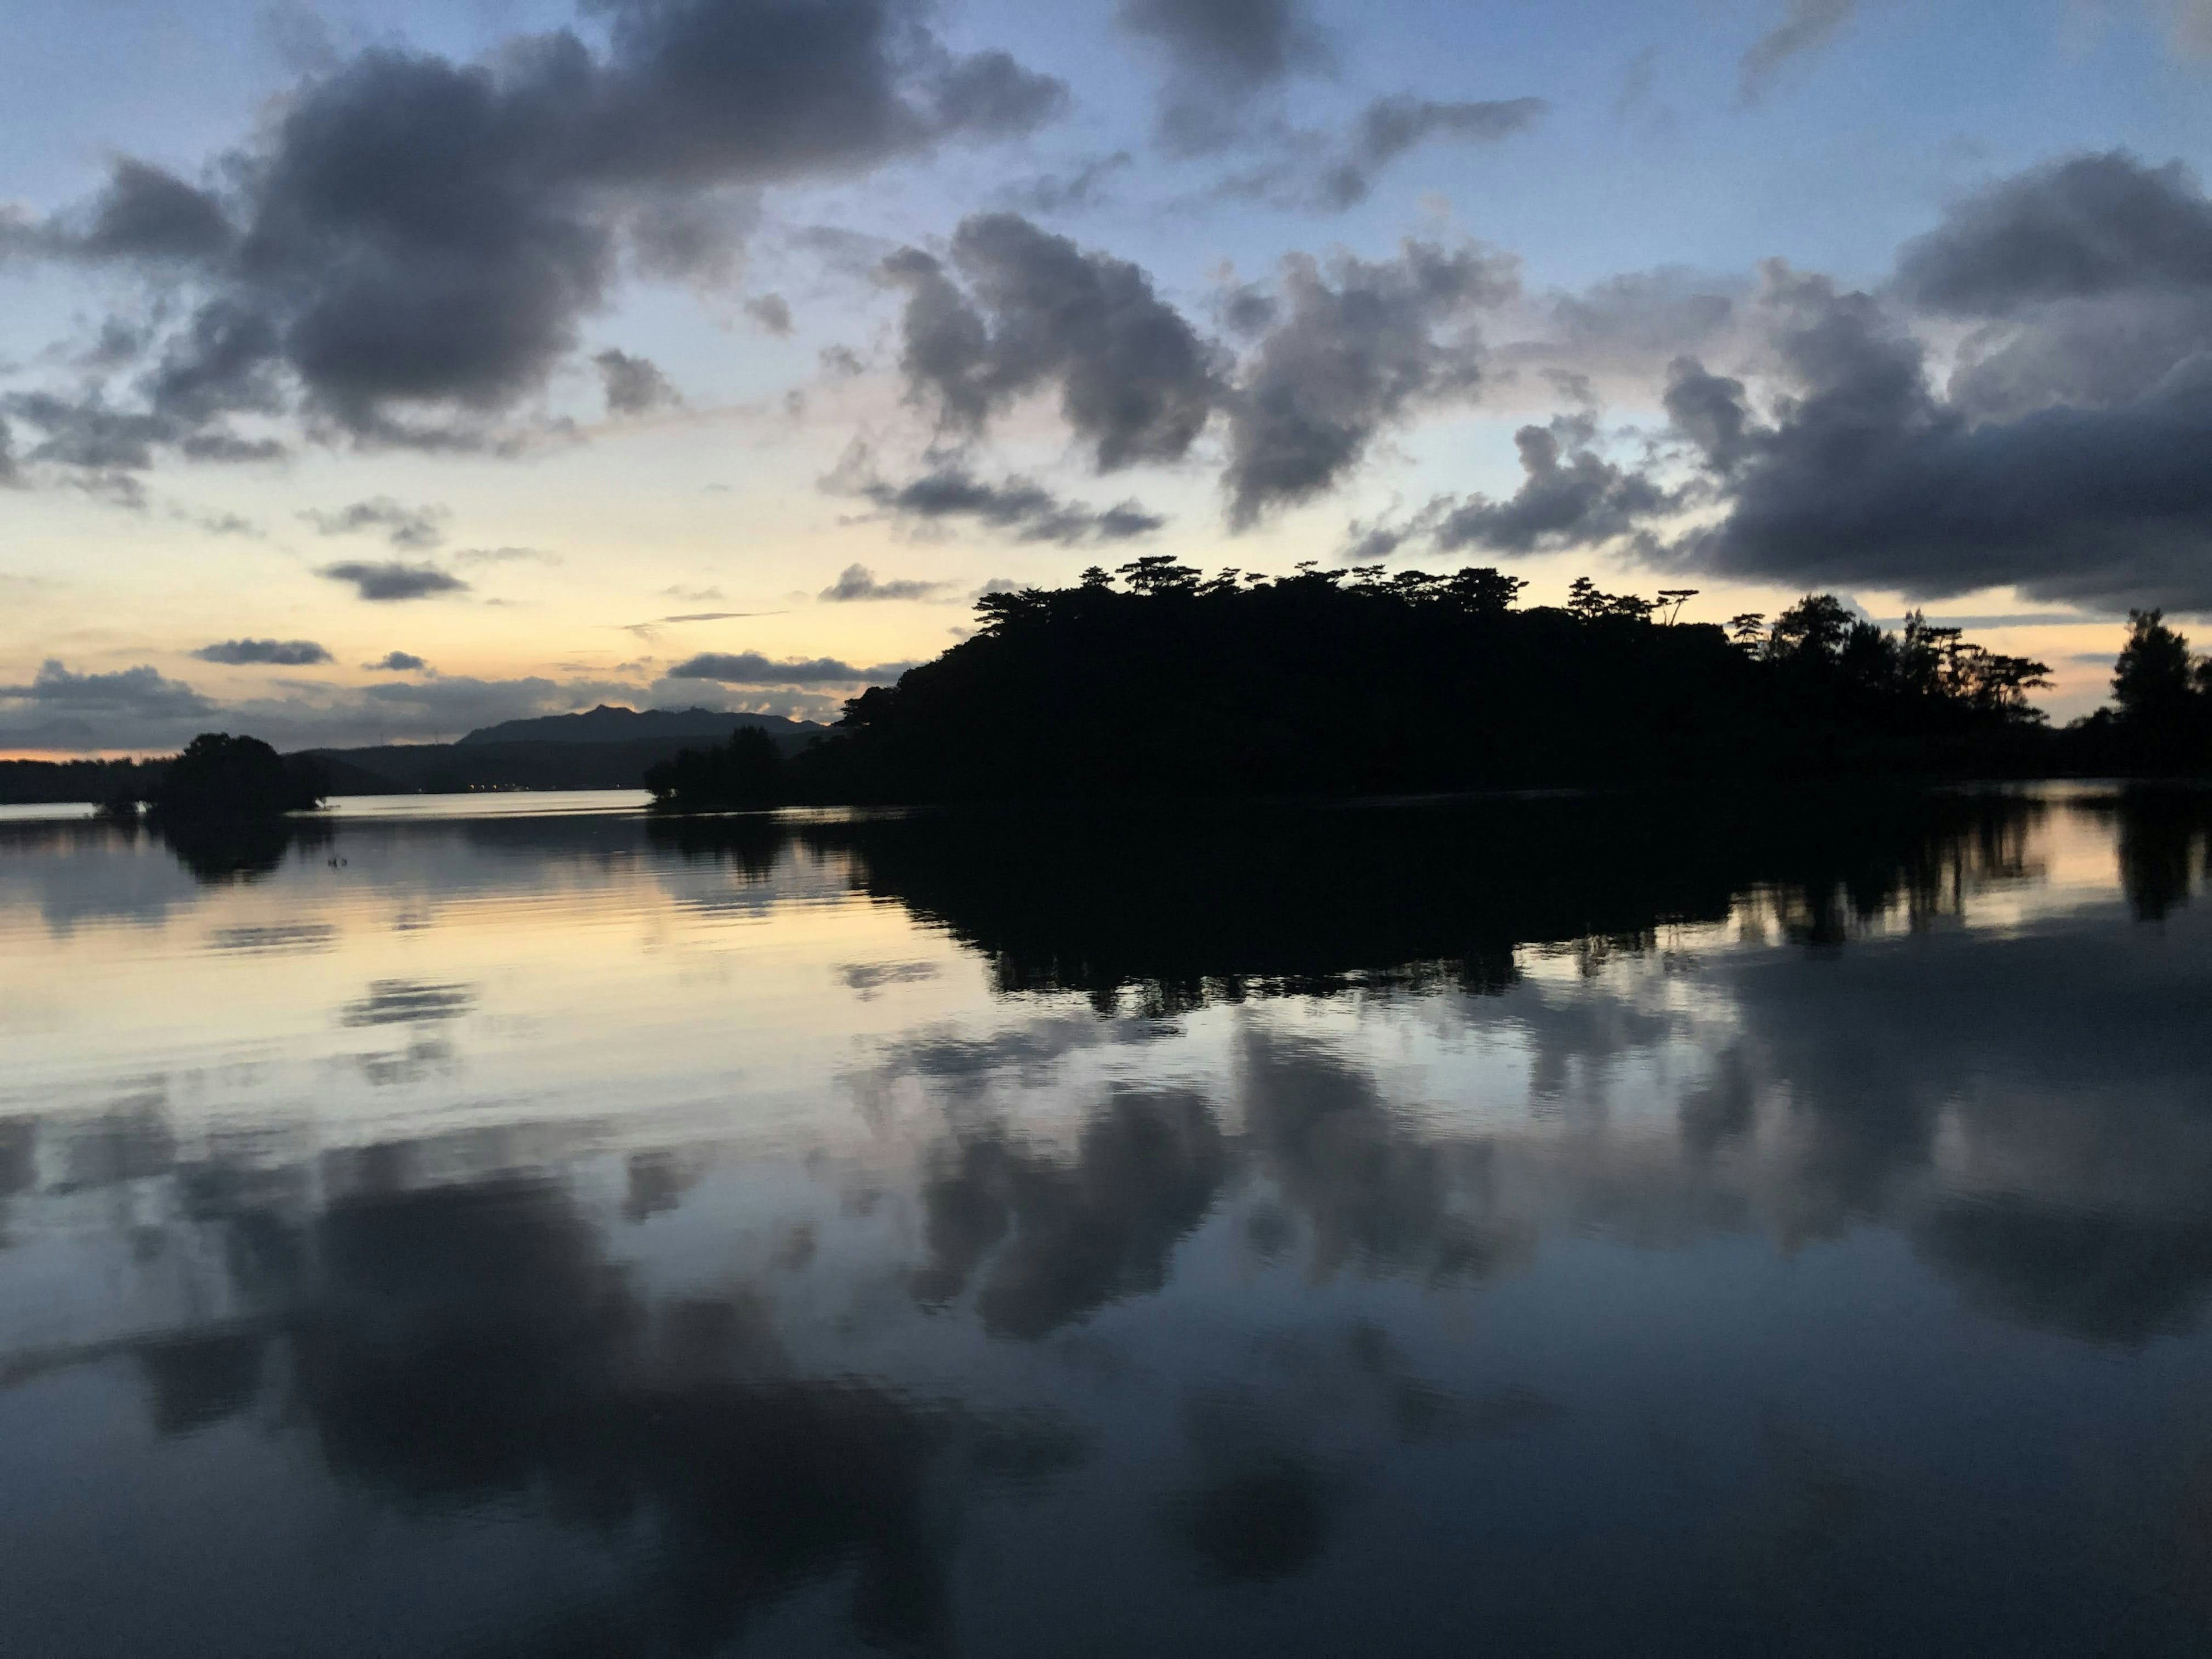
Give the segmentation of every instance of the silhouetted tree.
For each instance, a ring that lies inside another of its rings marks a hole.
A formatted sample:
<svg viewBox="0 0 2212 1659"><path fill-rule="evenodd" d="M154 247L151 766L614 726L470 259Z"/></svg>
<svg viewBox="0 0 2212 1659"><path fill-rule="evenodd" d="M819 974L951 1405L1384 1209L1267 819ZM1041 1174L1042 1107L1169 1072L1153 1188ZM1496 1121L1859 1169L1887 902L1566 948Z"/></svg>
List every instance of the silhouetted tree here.
<svg viewBox="0 0 2212 1659"><path fill-rule="evenodd" d="M167 768L150 799L155 816L170 822L237 820L270 817L320 806L326 791L313 763L299 757L286 758L258 738L204 732L194 738Z"/></svg>
<svg viewBox="0 0 2212 1659"><path fill-rule="evenodd" d="M661 807L678 805L688 809L759 809L781 804L784 795L784 763L770 736L761 727L746 726L735 728L726 743L716 748L683 750L672 758L648 767L643 779Z"/></svg>
<svg viewBox="0 0 2212 1659"><path fill-rule="evenodd" d="M1778 617L1765 641L1765 653L1771 659L1814 659L1829 662L1840 659L1855 622L1847 608L1833 594L1808 595Z"/></svg>
<svg viewBox="0 0 2212 1659"><path fill-rule="evenodd" d="M2115 664L2112 690L2124 719L2163 724L2182 717L2197 693L2197 665L2193 665L2186 637L2164 624L2161 610L2130 611L2130 633Z"/></svg>

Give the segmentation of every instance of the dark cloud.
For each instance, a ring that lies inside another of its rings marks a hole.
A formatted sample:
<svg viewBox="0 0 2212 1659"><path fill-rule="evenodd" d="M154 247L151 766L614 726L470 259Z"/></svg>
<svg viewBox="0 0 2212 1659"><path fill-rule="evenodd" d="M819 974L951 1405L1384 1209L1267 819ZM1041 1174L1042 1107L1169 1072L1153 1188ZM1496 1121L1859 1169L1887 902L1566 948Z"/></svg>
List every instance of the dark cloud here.
<svg viewBox="0 0 2212 1659"><path fill-rule="evenodd" d="M235 665L253 665L301 666L332 662L331 653L319 643L303 640L284 641L242 638L205 646L190 653L198 659L213 663Z"/></svg>
<svg viewBox="0 0 2212 1659"><path fill-rule="evenodd" d="M363 665L364 668L373 672L420 672L428 669L428 664L421 656L394 649L380 659Z"/></svg>
<svg viewBox="0 0 2212 1659"><path fill-rule="evenodd" d="M2123 152L2076 157L2016 176L1954 207L1936 230L1905 244L1898 261L1898 287L1914 304L1950 314L1972 317L2003 316L2043 302L2131 293L2212 289L2212 205L2186 167L2178 161L2154 169Z"/></svg>
<svg viewBox="0 0 2212 1659"><path fill-rule="evenodd" d="M79 246L87 256L95 258L198 259L221 253L230 245L235 233L220 204L212 196L155 167L128 157L115 162L109 184L94 204L93 219Z"/></svg>
<svg viewBox="0 0 2212 1659"><path fill-rule="evenodd" d="M222 714L220 707L185 684L167 678L149 665L108 672L75 672L50 658L27 684L0 685L0 744L23 748L87 751L106 750L166 748L182 742Z"/></svg>
<svg viewBox="0 0 2212 1659"><path fill-rule="evenodd" d="M1158 107L1161 140L1172 150L1187 155L1219 149L1240 135L1241 119L1259 94L1300 72L1325 71L1332 66L1333 58L1304 0L1121 0L1118 15L1125 27L1156 46L1168 67Z"/></svg>
<svg viewBox="0 0 2212 1659"><path fill-rule="evenodd" d="M1896 286L1899 296L1924 311L1979 324L1959 351L1948 390L1950 400L1976 417L2009 418L2058 404L2107 406L2142 397L2212 339L2212 206L2193 177L2177 163L2154 168L2124 153L2079 156L2018 176L1956 206L1936 231L1907 245L1899 257Z"/></svg>
<svg viewBox="0 0 2212 1659"><path fill-rule="evenodd" d="M1768 90L1781 70L1790 60L1817 52L1828 46L1854 16L1857 0L1788 0L1784 16L1746 51L1740 63L1741 99L1747 103L1754 102Z"/></svg>
<svg viewBox="0 0 2212 1659"><path fill-rule="evenodd" d="M45 434L23 452L23 460L51 463L93 473L115 469L137 471L151 466L155 447L181 441L185 431L176 422L159 415L111 408L97 393L75 400L46 392L14 393L0 402L0 409Z"/></svg>
<svg viewBox="0 0 2212 1659"><path fill-rule="evenodd" d="M1477 498L1449 513L1436 528L1435 543L1441 550L1473 547L1514 555L1601 544L1632 532L1643 521L1678 504L1675 498L1643 475L1604 459L1590 447L1595 436L1594 421L1583 417L1522 427L1515 438L1526 477L1521 490L1504 502Z"/></svg>
<svg viewBox="0 0 2212 1659"><path fill-rule="evenodd" d="M259 539L265 533L259 525L235 513L197 510L179 505L171 505L170 516L178 521L191 524L210 535L237 535Z"/></svg>
<svg viewBox="0 0 2212 1659"><path fill-rule="evenodd" d="M1746 453L1750 419L1744 384L1739 380L1711 374L1693 358L1681 357L1671 364L1662 402L1674 426L1695 446L1710 468L1722 474L1731 473Z"/></svg>
<svg viewBox="0 0 2212 1659"><path fill-rule="evenodd" d="M470 584L434 566L393 560L377 562L347 561L320 568L316 574L332 580L353 584L360 599L373 602L405 601L441 593L466 591Z"/></svg>
<svg viewBox="0 0 2212 1659"><path fill-rule="evenodd" d="M233 245L237 234L219 198L161 168L125 155L113 161L106 188L82 210L55 216L40 225L19 221L6 242L23 252L88 261L200 261L220 256Z"/></svg>
<svg viewBox="0 0 2212 1659"><path fill-rule="evenodd" d="M444 539L443 522L449 515L447 508L434 504L410 508L388 495L379 495L331 512L311 508L299 515L325 536L373 532L383 532L395 547L425 550L437 545Z"/></svg>
<svg viewBox="0 0 2212 1659"><path fill-rule="evenodd" d="M1094 207L1110 198L1113 179L1134 165L1134 156L1126 149L1090 160L1066 172L1042 174L1007 187L1000 196L1009 208L1023 213L1048 215Z"/></svg>
<svg viewBox="0 0 2212 1659"><path fill-rule="evenodd" d="M743 307L746 313L766 331L779 337L789 337L793 331L793 320L788 302L780 295L770 293L755 296L746 301Z"/></svg>
<svg viewBox="0 0 2212 1659"><path fill-rule="evenodd" d="M1355 520L1347 524L1345 540L1338 557L1346 566L1379 563L1397 555L1407 544L1415 541L1431 542L1441 522L1460 505L1457 498L1450 495L1437 495L1409 514L1396 517L1395 509L1369 520Z"/></svg>
<svg viewBox="0 0 2212 1659"><path fill-rule="evenodd" d="M1166 522L1132 499L1100 511L1083 502L1066 501L1023 478L1014 477L994 485L957 468L943 468L898 486L874 481L862 486L860 492L884 509L904 517L932 521L961 518L1013 533L1018 540L1064 544L1127 539L1158 531Z"/></svg>
<svg viewBox="0 0 2212 1659"><path fill-rule="evenodd" d="M2197 610L2212 605L2212 474L2201 464L2212 433L2212 307L2191 291L2188 253L2212 211L2186 174L2103 156L2038 170L1960 205L1903 256L1899 297L1990 323L1963 352L1946 396L1931 386L1926 347L1876 297L1772 266L1761 301L1785 394L1763 423L1741 385L1688 360L1673 372L1668 403L1719 488L1726 515L1676 543L1677 560L1723 574L1814 586L1872 584L1930 598L2010 584L2033 597L2114 609L2147 604Z"/></svg>
<svg viewBox="0 0 2212 1659"><path fill-rule="evenodd" d="M942 581L909 580L878 580L866 566L856 563L845 568L836 581L817 596L823 601L837 603L865 601L927 599L935 597L950 585Z"/></svg>
<svg viewBox="0 0 2212 1659"><path fill-rule="evenodd" d="M32 704L42 709L131 716L204 715L213 712L216 705L187 685L164 677L150 665L108 672L72 673L58 659L48 659L28 684L0 685L0 700Z"/></svg>
<svg viewBox="0 0 2212 1659"><path fill-rule="evenodd" d="M707 680L737 685L792 686L812 684L853 685L893 683L914 664L890 663L862 668L833 659L773 660L757 652L734 653L710 653L699 654L670 669L666 677L672 680Z"/></svg>
<svg viewBox="0 0 2212 1659"><path fill-rule="evenodd" d="M639 415L681 404L683 398L659 368L649 360L610 348L597 353L592 360L599 374L608 412L615 416Z"/></svg>
<svg viewBox="0 0 2212 1659"><path fill-rule="evenodd" d="M1236 374L1225 348L1206 340L1157 294L1141 269L1043 232L1013 214L967 220L954 240L951 264L968 282L964 289L937 258L909 247L884 262L886 278L908 289L902 363L912 397L935 406L942 429L969 438L1018 394L1058 385L1065 416L1104 471L1141 460L1171 461L1186 455L1217 407L1228 413L1231 457L1225 477L1232 525L1246 526L1273 507L1311 498L1336 485L1358 462L1376 434L1431 402L1473 393L1486 353L1474 325L1476 314L1518 292L1516 263L1479 247L1407 240L1392 260L1289 258L1272 291L1246 286L1231 293L1226 307L1258 337ZM981 484L959 468L920 481L911 510L958 512L1043 526L1043 501ZM1120 510L1100 518L1099 534L1133 530L1150 516Z"/></svg>
<svg viewBox="0 0 2212 1659"><path fill-rule="evenodd" d="M1310 499L1331 488L1357 465L1376 434L1426 402L1472 393L1480 377L1484 351L1471 324L1474 313L1512 296L1518 286L1513 261L1473 246L1453 249L1409 240L1397 258L1374 263L1341 255L1326 266L1303 254L1285 262L1282 309L1250 355L1230 403L1231 459L1225 480L1232 525L1247 526L1273 507Z"/></svg>
<svg viewBox="0 0 2212 1659"><path fill-rule="evenodd" d="M935 405L945 430L963 436L979 433L989 417L1023 394L1056 386L1064 416L1104 472L1141 461L1176 460L1187 453L1207 419L1216 397L1214 355L1181 314L1158 296L1147 275L1137 266L1045 232L1015 214L974 216L962 222L951 243L951 269L966 280L964 290L939 260L915 248L904 249L884 262L885 278L908 289L902 364L913 398Z"/></svg>
<svg viewBox="0 0 2212 1659"><path fill-rule="evenodd" d="M104 472L82 472L66 479L67 484L93 500L131 512L143 513L149 508L149 496L141 481L126 471L113 471Z"/></svg>
<svg viewBox="0 0 2212 1659"><path fill-rule="evenodd" d="M1065 106L1066 88L995 52L957 56L933 33L921 0L605 0L605 51L565 30L520 39L475 64L387 46L368 51L303 84L257 144L221 161L235 194L223 202L139 162L122 162L82 222L10 236L82 257L182 264L198 304L179 338L216 329L222 352L189 346L173 368L195 384L198 420L281 395L330 428L366 441L452 445L482 441L487 423L537 390L574 345L580 321L607 301L626 240L653 275L729 256L726 243L701 231L746 215L749 192L777 182L848 176L952 142L1028 131Z"/></svg>
<svg viewBox="0 0 2212 1659"><path fill-rule="evenodd" d="M1496 143L1525 130L1543 116L1549 107L1545 100L1531 97L1486 101L1438 101L1401 94L1376 99L1369 105L1316 176L1301 176L1294 167L1271 169L1231 188L1265 197L1280 205L1341 210L1367 199L1380 173L1393 161L1415 149L1434 142Z"/></svg>

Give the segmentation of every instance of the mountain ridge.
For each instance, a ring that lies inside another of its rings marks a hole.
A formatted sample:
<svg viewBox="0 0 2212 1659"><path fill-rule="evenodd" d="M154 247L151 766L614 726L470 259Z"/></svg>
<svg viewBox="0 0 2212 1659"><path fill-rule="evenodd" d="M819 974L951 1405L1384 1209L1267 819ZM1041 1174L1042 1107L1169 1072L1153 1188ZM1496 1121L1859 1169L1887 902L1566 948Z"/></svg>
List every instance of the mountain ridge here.
<svg viewBox="0 0 2212 1659"><path fill-rule="evenodd" d="M512 720L471 730L455 741L455 747L520 742L574 744L632 743L667 738L725 738L740 726L758 726L781 738L826 731L827 726L776 715L714 710L695 706L688 709L634 709L625 706L601 704L584 712Z"/></svg>

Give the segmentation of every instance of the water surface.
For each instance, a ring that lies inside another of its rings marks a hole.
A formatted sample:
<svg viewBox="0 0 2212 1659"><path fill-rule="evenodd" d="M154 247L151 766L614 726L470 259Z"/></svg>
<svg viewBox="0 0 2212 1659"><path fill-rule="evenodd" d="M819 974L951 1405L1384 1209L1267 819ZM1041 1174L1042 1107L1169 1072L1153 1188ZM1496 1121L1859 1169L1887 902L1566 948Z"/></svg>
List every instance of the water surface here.
<svg viewBox="0 0 2212 1659"><path fill-rule="evenodd" d="M1082 1653L2203 1653L2212 1631L2212 975L2204 797L2060 789L1853 799L1553 800L1211 813L819 815L655 823L603 797L386 799L256 836L187 839L85 821L0 823L0 1649L39 1655Z"/></svg>

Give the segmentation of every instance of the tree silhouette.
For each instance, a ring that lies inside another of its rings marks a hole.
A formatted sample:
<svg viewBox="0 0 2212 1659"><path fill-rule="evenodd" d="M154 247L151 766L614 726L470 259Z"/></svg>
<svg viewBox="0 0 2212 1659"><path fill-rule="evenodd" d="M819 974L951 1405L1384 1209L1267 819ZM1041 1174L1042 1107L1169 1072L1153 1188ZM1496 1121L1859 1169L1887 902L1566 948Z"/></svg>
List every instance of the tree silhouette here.
<svg viewBox="0 0 2212 1659"><path fill-rule="evenodd" d="M784 798L784 761L765 729L747 726L736 728L724 744L708 750L684 750L669 760L655 763L646 770L643 780L661 806L679 803L687 809L756 809L778 805Z"/></svg>
<svg viewBox="0 0 2212 1659"><path fill-rule="evenodd" d="M297 757L287 759L259 738L222 733L204 733L195 738L167 766L150 799L156 817L172 822L203 822L271 817L320 805L327 791L313 764Z"/></svg>
<svg viewBox="0 0 2212 1659"><path fill-rule="evenodd" d="M691 751L650 776L664 808L715 810L793 801L845 802L1275 794L1334 795L1761 776L2048 773L2061 758L2026 694L2048 680L2045 665L1985 650L1915 614L1900 637L1857 617L1835 595L1807 595L1772 623L1747 614L1723 628L1679 619L1693 589L1664 589L1656 599L1576 580L1564 606L1518 607L1523 580L1484 567L1446 574L1307 563L1276 579L1225 570L1209 577L1165 556L1147 556L1066 586L988 593L978 599L976 632L939 658L850 701L837 732L776 769L765 752Z"/></svg>
<svg viewBox="0 0 2212 1659"><path fill-rule="evenodd" d="M2116 662L2112 682L2113 696L2125 720L2164 723L2179 719L2195 697L2197 665L2193 665L2186 637L2165 624L2161 610L2130 611L2130 633Z"/></svg>

